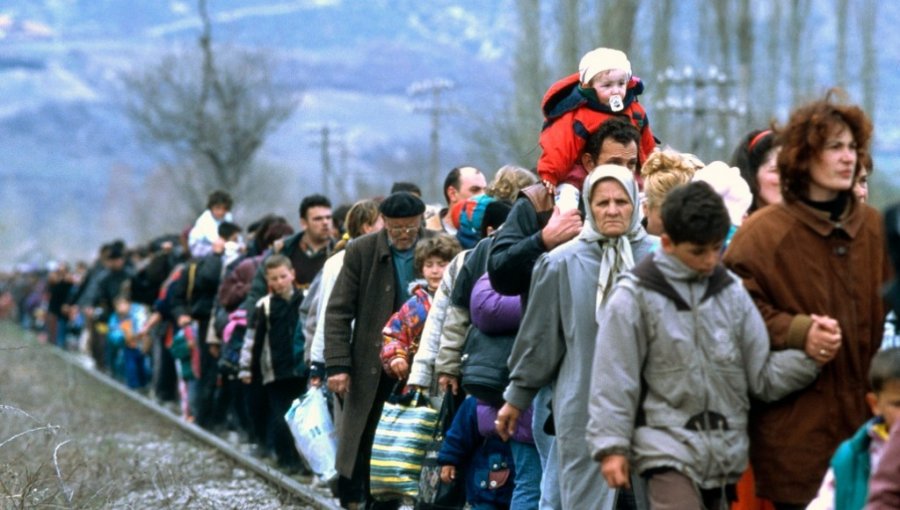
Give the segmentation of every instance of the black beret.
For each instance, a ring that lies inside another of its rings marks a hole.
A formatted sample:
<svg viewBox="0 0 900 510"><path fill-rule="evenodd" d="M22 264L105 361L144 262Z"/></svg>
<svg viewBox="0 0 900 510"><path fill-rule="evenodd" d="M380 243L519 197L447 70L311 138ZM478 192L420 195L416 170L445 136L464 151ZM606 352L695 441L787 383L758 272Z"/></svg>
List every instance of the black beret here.
<svg viewBox="0 0 900 510"><path fill-rule="evenodd" d="M401 191L390 194L380 205L379 210L384 217L391 218L404 218L416 216L424 213L426 207L423 201L414 195L408 192Z"/></svg>
<svg viewBox="0 0 900 510"><path fill-rule="evenodd" d="M124 246L117 243L112 243L110 247L108 254L108 259L120 259L124 258L125 252Z"/></svg>

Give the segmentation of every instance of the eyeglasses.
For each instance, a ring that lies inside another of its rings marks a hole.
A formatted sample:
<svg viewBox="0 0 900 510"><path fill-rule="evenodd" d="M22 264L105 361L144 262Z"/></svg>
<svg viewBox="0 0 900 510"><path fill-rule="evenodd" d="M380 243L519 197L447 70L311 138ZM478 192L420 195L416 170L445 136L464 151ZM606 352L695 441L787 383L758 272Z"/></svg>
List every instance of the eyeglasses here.
<svg viewBox="0 0 900 510"><path fill-rule="evenodd" d="M388 232L392 235L409 235L415 233L419 230L419 227L387 227Z"/></svg>

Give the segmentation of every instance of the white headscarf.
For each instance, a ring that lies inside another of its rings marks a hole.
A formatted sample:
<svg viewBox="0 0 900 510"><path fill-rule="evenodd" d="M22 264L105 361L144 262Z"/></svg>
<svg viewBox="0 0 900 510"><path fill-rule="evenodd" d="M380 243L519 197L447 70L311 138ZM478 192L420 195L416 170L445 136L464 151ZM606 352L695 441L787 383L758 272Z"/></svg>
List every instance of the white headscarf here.
<svg viewBox="0 0 900 510"><path fill-rule="evenodd" d="M585 218L582 230L577 238L583 242L600 244L602 252L601 264L599 273L596 305L598 310L604 302L618 274L633 267L634 261L631 249L631 243L642 239L648 235L641 224L642 216L639 189L631 171L622 166L606 164L598 166L585 178L582 195ZM599 231L590 206L592 192L598 183L605 179L613 179L621 185L634 207L627 232L623 236L609 238Z"/></svg>

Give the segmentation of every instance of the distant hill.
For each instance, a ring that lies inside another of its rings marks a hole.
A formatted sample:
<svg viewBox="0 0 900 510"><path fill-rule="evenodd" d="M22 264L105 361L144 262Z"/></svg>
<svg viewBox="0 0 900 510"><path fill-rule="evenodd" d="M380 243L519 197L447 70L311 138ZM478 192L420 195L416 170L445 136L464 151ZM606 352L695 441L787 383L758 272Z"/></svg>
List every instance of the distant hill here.
<svg viewBox="0 0 900 510"><path fill-rule="evenodd" d="M502 2L451 2L375 1L371 2L220 0L210 3L216 42L270 48L280 61L281 81L302 94L301 108L269 141L259 155L266 164L285 168L295 177L290 186L305 192L321 188L321 166L316 130L328 123L355 173L372 173L363 157L388 147L426 146L428 138L428 118L412 111L406 88L416 80L443 76L463 84L456 93L459 100L472 104L484 103L487 86L474 78L499 73L491 64L503 53L504 11ZM16 225L0 225L0 237L14 238L42 235L49 222L60 223L61 208L81 211L82 223L70 227L87 231L87 238L100 240L120 236L135 242L127 232L104 232L103 211L97 208L111 203L106 188L114 168L130 167L137 186L157 165L153 155L138 143L116 97L117 78L121 70L142 61L153 62L159 54L174 45L193 44L199 32L192 1L144 2L77 0L67 2L15 0L0 7L0 177L8 195L20 196ZM443 136L444 152L452 154L465 145L456 132ZM73 246L69 242L62 256L88 256L96 246ZM282 214L293 215L299 195ZM337 144L334 148L336 167L341 158ZM412 178L422 169L410 169Z"/></svg>
<svg viewBox="0 0 900 510"><path fill-rule="evenodd" d="M413 111L407 89L414 81L439 77L455 81L451 102L466 107L467 116L493 110L511 79L509 62L517 30L512 0L436 0L425 2L409 0L218 0L210 3L214 40L225 45L270 48L280 63L279 78L291 92L303 94L300 109L268 141L259 154L261 163L287 171L287 200L271 205L292 219L300 194L323 188L318 129L324 124L331 126L335 142L332 153L336 169L349 175L333 177L332 188L341 200L339 187L357 178L384 183L403 178L423 182L431 200L440 198L430 192L423 162L427 160L430 119ZM199 33L193 0L136 2L124 0L7 0L0 8L0 189L0 241L6 246L41 246L48 256L85 257L92 255L98 242L116 237L139 241L126 228L125 198L109 192L111 178L131 184L135 194L159 165L152 153L138 143L117 99L117 78L123 69L156 61L161 52L177 45L194 44ZM880 47L882 93L876 119L885 119L878 132L877 171L900 176L900 102L893 90L900 90L900 46L886 41ZM460 161L473 161L460 126L472 121L461 114L442 131L442 154L447 168ZM880 6L886 19L900 19L898 3L886 2ZM20 255L24 248L0 251L0 268ZM397 161L390 175L378 175L376 169L386 161Z"/></svg>

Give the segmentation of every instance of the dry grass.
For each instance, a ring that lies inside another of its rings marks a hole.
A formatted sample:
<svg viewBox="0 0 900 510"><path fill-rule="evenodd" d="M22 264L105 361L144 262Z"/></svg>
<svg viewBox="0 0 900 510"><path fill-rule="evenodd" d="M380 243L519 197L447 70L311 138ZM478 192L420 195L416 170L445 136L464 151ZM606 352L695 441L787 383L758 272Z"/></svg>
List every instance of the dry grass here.
<svg viewBox="0 0 900 510"><path fill-rule="evenodd" d="M6 323L0 323L0 509L122 508L203 509L254 508L303 508L290 505L291 499L266 485L210 449L187 439L170 426L67 365L28 335Z"/></svg>

